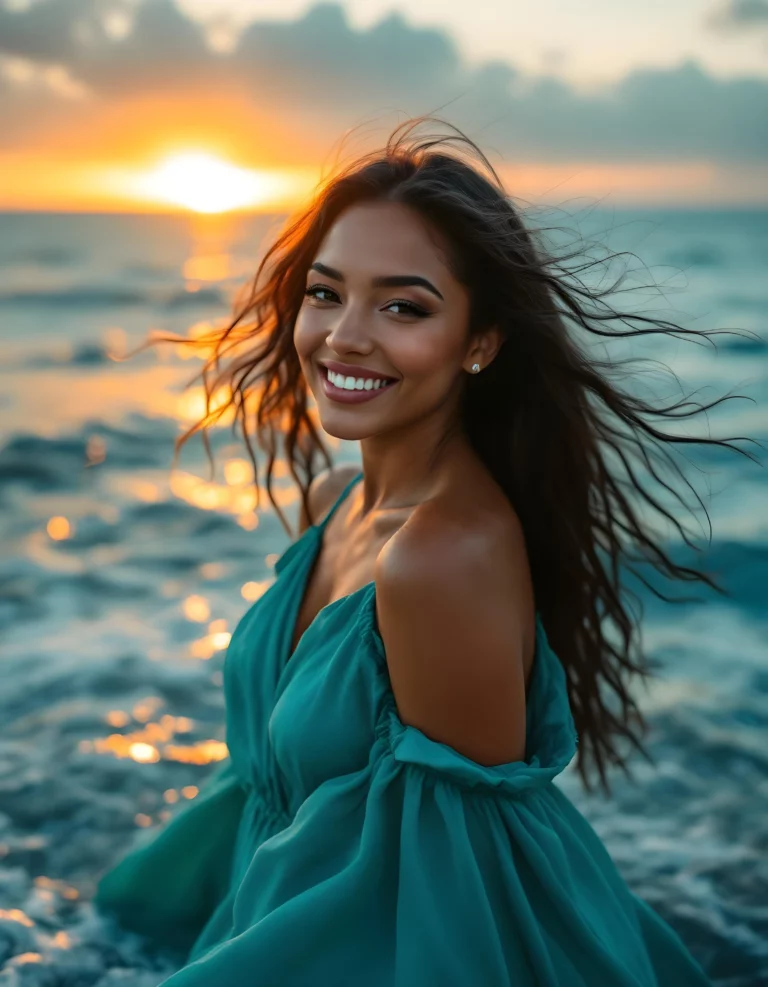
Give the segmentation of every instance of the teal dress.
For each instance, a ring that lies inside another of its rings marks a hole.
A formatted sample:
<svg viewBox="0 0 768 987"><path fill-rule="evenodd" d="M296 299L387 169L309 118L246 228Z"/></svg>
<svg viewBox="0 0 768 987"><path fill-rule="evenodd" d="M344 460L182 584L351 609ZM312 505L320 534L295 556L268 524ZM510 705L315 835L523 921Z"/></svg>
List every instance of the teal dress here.
<svg viewBox="0 0 768 987"><path fill-rule="evenodd" d="M100 882L95 903L125 926L184 953L185 963L162 987L574 987L697 987L710 983L675 932L625 884L594 829L553 782L575 756L577 739L562 668L537 614L535 658L527 695L526 759L488 768L400 720L389 680L384 645L377 629L374 582L322 608L287 660L299 608L326 523L359 476L349 483L324 521L307 529L276 562L276 581L239 621L226 654L224 677L229 755L202 787L200 793L159 830L141 832L141 841Z"/></svg>

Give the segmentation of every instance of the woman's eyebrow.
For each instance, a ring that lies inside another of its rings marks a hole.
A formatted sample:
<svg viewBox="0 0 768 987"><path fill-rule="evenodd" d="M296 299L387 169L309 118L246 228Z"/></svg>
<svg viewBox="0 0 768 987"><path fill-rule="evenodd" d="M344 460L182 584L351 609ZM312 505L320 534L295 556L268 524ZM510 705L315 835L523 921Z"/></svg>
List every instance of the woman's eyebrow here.
<svg viewBox="0 0 768 987"><path fill-rule="evenodd" d="M415 275L391 275L372 278L372 287L397 287L420 286L431 292L443 302L443 296L435 286L425 278ZM344 278L341 272L320 262L311 263L310 269L340 282L344 282Z"/></svg>

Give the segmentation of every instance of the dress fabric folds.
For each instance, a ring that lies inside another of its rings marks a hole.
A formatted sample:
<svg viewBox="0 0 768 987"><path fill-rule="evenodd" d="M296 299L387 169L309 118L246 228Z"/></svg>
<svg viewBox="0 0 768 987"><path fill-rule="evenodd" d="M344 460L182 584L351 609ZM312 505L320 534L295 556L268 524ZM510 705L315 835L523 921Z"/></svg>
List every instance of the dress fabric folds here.
<svg viewBox="0 0 768 987"><path fill-rule="evenodd" d="M224 668L228 756L200 789L162 828L142 832L136 846L101 879L94 904L121 924L185 955L185 964L162 987L496 987L704 987L709 981L675 931L627 887L592 826L552 781L574 759L577 741L563 670L537 614L535 658L527 695L526 760L487 768L400 720L389 680L383 642L377 629L373 582L321 609L288 661L293 627L326 524L359 476L349 483L324 521L307 529L276 563L276 581L242 618L230 641Z"/></svg>

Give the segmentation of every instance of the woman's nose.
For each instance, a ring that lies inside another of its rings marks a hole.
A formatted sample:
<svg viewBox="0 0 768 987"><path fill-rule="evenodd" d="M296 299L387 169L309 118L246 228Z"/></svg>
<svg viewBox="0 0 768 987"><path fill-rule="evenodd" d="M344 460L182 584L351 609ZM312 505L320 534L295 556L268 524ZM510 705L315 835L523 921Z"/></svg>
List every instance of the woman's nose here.
<svg viewBox="0 0 768 987"><path fill-rule="evenodd" d="M370 328L365 317L360 310L348 305L338 312L331 325L326 341L330 348L340 351L347 349L363 350L370 346Z"/></svg>

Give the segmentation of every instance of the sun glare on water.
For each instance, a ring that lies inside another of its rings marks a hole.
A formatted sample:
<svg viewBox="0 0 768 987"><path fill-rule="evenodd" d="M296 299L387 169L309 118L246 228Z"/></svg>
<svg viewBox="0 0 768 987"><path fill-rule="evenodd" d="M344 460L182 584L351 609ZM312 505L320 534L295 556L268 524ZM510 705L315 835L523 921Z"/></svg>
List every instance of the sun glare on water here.
<svg viewBox="0 0 768 987"><path fill-rule="evenodd" d="M175 154L164 159L151 170L138 177L134 187L139 196L153 202L170 204L201 213L218 213L236 209L258 207L280 198L288 191L288 180L278 174L257 171L233 165L209 153L191 151Z"/></svg>

